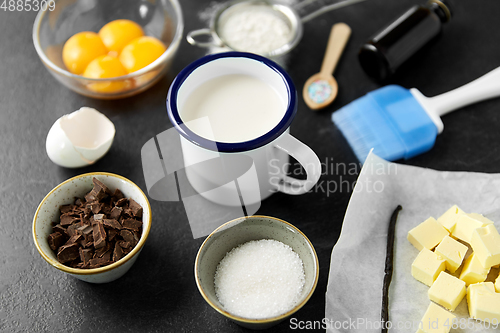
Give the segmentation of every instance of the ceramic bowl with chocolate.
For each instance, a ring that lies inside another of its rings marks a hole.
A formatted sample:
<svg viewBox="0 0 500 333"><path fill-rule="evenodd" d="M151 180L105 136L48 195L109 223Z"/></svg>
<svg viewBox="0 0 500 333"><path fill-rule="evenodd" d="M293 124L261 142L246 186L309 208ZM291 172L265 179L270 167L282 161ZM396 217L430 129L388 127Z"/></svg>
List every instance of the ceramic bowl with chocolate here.
<svg viewBox="0 0 500 333"><path fill-rule="evenodd" d="M78 176L65 181L50 191L40 204L35 214L33 222L33 235L35 244L42 257L54 267L84 281L95 283L103 283L113 281L127 272L137 258L148 236L151 225L151 210L147 197L138 186L126 178L110 173L90 173Z"/></svg>

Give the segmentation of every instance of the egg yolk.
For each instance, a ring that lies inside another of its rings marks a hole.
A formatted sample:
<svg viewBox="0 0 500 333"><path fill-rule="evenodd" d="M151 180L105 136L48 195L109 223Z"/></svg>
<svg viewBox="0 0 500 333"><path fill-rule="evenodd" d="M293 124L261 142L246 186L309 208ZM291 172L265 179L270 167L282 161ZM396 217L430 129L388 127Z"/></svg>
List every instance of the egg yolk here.
<svg viewBox="0 0 500 333"><path fill-rule="evenodd" d="M133 40L144 35L144 31L140 25L130 20L121 19L119 20L115 20L108 23L101 28L98 34L106 47L113 55L118 56L124 47Z"/></svg>
<svg viewBox="0 0 500 333"><path fill-rule="evenodd" d="M161 41L154 37L148 36L144 36L135 39L125 46L120 54L119 59L129 74L143 68L153 62L166 51L166 46Z"/></svg>
<svg viewBox="0 0 500 333"><path fill-rule="evenodd" d="M125 75L127 74L127 72L119 60L115 57L108 55L103 55L98 57L89 63L83 74L84 77L97 79L108 78L112 78ZM130 87L130 83L124 80L117 81L113 81L90 83L86 86L90 89L94 91L110 93L121 91Z"/></svg>
<svg viewBox="0 0 500 333"><path fill-rule="evenodd" d="M66 67L71 73L81 75L92 60L99 56L107 54L107 50L98 34L94 32L81 32L74 35L67 40L63 48L63 61Z"/></svg>

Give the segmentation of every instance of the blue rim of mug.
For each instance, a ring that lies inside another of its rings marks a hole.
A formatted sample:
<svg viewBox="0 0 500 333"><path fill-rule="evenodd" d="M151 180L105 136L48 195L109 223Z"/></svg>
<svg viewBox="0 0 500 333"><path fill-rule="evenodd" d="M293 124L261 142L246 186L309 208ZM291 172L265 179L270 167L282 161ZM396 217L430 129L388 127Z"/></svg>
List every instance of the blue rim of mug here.
<svg viewBox="0 0 500 333"><path fill-rule="evenodd" d="M287 130L295 116L297 109L297 93L291 78L280 66L270 59L255 54L243 52L232 51L205 56L193 62L183 69L176 77L172 83L168 92L166 103L168 117L178 132L185 138L196 145L210 150L214 150L214 142L218 152L240 152L252 150L266 145L280 136ZM272 130L257 138L244 142L230 143L213 141L200 136L189 129L183 122L179 114L177 106L177 94L181 86L193 71L205 64L221 58L246 58L261 62L279 74L286 86L288 101L286 112L281 120Z"/></svg>

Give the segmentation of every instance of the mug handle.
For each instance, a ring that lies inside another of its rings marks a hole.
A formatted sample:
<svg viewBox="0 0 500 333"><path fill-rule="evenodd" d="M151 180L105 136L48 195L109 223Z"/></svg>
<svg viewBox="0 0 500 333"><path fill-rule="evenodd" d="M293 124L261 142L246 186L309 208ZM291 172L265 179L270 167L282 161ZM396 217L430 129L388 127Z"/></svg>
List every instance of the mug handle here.
<svg viewBox="0 0 500 333"><path fill-rule="evenodd" d="M301 180L288 176L284 176L278 187L278 191L288 194L294 195L298 195L306 193L317 183L321 175L321 165L319 159L312 149L291 135L285 132L274 144L275 147L285 152L297 160L305 170L307 175L307 179Z"/></svg>

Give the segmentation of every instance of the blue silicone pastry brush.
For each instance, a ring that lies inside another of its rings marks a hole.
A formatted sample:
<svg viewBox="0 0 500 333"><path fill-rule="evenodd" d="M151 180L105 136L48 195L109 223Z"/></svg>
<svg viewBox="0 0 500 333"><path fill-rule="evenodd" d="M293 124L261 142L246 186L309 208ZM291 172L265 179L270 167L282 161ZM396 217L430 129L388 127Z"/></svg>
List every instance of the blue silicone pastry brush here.
<svg viewBox="0 0 500 333"><path fill-rule="evenodd" d="M430 98L425 96L418 90L414 88L409 90L397 85L389 85L373 91L357 99L332 114L332 120L340 130L361 162L365 160L369 152L373 148L375 154L389 161L397 160L402 158L408 159L431 149L438 134L442 133L444 126L440 117L452 111L473 103L500 96L500 66L485 75L463 86L443 94Z"/></svg>

